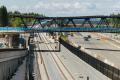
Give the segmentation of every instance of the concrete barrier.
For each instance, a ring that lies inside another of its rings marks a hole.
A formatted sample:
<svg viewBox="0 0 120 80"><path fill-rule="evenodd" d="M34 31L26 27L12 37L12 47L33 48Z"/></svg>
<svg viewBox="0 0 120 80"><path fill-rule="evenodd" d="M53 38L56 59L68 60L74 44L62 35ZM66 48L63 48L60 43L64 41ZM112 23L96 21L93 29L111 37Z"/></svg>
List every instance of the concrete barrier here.
<svg viewBox="0 0 120 80"><path fill-rule="evenodd" d="M17 69L22 63L24 59L27 54L27 50L25 49L18 49L20 50L16 49L1 49L0 52L0 80L10 80L11 78L17 70Z"/></svg>

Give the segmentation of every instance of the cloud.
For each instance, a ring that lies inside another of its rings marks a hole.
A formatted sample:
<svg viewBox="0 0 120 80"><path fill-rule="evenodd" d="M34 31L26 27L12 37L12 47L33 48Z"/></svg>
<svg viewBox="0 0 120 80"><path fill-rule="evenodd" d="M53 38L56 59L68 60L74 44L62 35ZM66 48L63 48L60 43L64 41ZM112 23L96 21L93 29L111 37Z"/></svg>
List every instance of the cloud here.
<svg viewBox="0 0 120 80"><path fill-rule="evenodd" d="M14 6L9 7L10 11L13 11L21 9L16 5L12 5Z"/></svg>
<svg viewBox="0 0 120 80"><path fill-rule="evenodd" d="M35 9L33 10L37 10L47 13L48 12L52 14L53 13L54 14L58 13L56 14L70 14L68 13L72 14L70 13L76 13L74 12L79 13L84 12L91 9L95 9L96 7L96 5L92 3L88 3L76 2L69 3L65 2L58 2L60 3L56 2L49 2L51 3L45 2L40 2L33 7Z"/></svg>
<svg viewBox="0 0 120 80"><path fill-rule="evenodd" d="M29 2L27 1L26 0L21 2L22 1L16 0L12 0L4 1L5 0L1 1L0 2L1 3L7 6L8 9L14 11L14 10L18 10L22 12L36 12L45 14L49 16L74 16L91 15L107 15L114 12L120 12L120 8L119 10L120 5L120 1L118 0L29 0Z"/></svg>
<svg viewBox="0 0 120 80"><path fill-rule="evenodd" d="M63 3L51 2L52 3L44 2L38 2L40 3L36 4L34 8L37 9L35 8L40 9L40 8L45 9L51 9L58 10L58 9L62 10L66 10L79 9L83 10L91 8L93 8L93 4L89 3L73 2L75 3L67 3L61 2Z"/></svg>

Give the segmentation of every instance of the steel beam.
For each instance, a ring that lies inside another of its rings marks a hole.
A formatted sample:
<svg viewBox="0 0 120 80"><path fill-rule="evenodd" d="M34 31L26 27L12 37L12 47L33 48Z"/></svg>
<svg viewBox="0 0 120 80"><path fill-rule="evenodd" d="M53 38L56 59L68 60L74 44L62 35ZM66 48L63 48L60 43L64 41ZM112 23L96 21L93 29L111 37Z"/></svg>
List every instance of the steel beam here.
<svg viewBox="0 0 120 80"><path fill-rule="evenodd" d="M102 15L90 16L79 16L65 17L44 17L38 16L34 16L20 15L10 15L8 16L15 17L19 17L26 18L30 18L43 19L41 20L46 19L80 19L93 18L120 18L120 16L114 16L116 15L112 16L106 16Z"/></svg>
<svg viewBox="0 0 120 80"><path fill-rule="evenodd" d="M106 27L109 27L109 23L107 19L105 18L101 18L101 19L97 25L98 26L104 25L102 26L106 25Z"/></svg>
<svg viewBox="0 0 120 80"><path fill-rule="evenodd" d="M87 21L90 26L91 27L93 28L94 27L90 20L90 18L86 18L82 24L81 27L85 27L85 23L87 23Z"/></svg>

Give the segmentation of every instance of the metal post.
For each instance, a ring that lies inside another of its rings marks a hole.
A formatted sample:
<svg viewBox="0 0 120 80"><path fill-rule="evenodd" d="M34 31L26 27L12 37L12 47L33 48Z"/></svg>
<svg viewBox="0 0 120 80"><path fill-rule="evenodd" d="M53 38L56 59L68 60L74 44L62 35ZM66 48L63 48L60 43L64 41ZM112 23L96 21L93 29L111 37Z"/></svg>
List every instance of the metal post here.
<svg viewBox="0 0 120 80"><path fill-rule="evenodd" d="M87 80L89 80L89 76L87 76Z"/></svg>
<svg viewBox="0 0 120 80"><path fill-rule="evenodd" d="M58 45L59 43L59 53L61 50L61 45L59 40ZM60 40L60 38L58 39Z"/></svg>

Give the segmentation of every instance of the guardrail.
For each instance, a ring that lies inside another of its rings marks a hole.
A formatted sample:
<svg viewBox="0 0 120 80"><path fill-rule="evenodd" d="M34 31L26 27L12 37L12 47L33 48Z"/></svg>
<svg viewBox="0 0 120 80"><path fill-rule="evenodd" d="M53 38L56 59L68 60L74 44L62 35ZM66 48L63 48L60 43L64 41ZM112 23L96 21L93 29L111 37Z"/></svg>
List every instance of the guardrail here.
<svg viewBox="0 0 120 80"><path fill-rule="evenodd" d="M18 68L22 63L27 54L27 50L25 49L0 49L0 80L10 80L14 74L17 70Z"/></svg>
<svg viewBox="0 0 120 80"><path fill-rule="evenodd" d="M73 53L79 57L81 59L93 67L97 70L100 71L100 72L113 80L120 80L120 70L103 62L86 53L82 51L79 51L81 50L71 45L60 38L60 43L62 44L67 48Z"/></svg>
<svg viewBox="0 0 120 80"><path fill-rule="evenodd" d="M119 33L120 32L120 28L109 27L111 26L107 27L102 26L96 27L91 27L93 28L89 27L65 27L61 26L59 27L55 27L41 28L40 27L38 28L32 27L34 28L30 27L26 27L28 28L22 27L15 27L17 28L11 27L0 27L0 32L2 33L9 32L7 33L12 32L10 33L19 32L23 32L27 33L36 32L96 32L111 33Z"/></svg>

